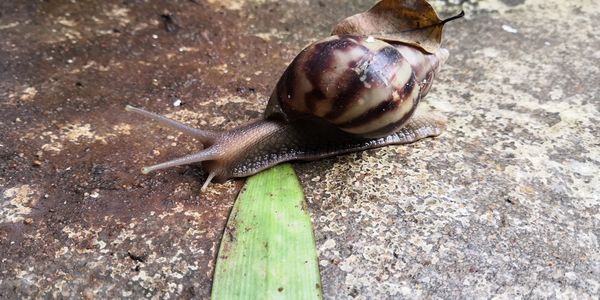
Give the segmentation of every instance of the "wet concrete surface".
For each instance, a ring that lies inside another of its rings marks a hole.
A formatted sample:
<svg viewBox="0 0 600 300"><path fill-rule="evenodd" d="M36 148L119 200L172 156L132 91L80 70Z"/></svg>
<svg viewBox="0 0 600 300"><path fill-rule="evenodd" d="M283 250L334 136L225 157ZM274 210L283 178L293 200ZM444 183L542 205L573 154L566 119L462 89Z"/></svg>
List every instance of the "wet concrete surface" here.
<svg viewBox="0 0 600 300"><path fill-rule="evenodd" d="M211 185L205 193L199 191L206 174L198 167L180 167L143 176L139 167L187 154L199 147L192 139L123 112L124 104L133 104L204 128L230 128L259 117L278 76L302 46L327 35L334 21L370 7L369 1L227 1L1 1L0 5L0 298L122 298L159 297L208 298L216 251L229 210L244 180ZM449 117L448 131L441 137L407 146L383 148L311 163L294 164L304 185L315 228L325 296L331 298L489 297L494 296L597 298L600 291L600 258L598 242L600 195L599 93L600 71L600 39L593 20L600 18L600 7L593 2L529 1L462 1L462 5L434 2L441 12L450 15L462 6L469 16L446 27L446 44L452 56L428 97L427 105Z"/></svg>

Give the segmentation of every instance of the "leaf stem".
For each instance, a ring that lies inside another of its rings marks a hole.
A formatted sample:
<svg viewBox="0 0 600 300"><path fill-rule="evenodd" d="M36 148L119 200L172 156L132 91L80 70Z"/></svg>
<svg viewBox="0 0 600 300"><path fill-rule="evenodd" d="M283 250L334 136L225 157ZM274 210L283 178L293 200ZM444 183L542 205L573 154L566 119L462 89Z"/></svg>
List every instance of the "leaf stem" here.
<svg viewBox="0 0 600 300"><path fill-rule="evenodd" d="M460 18L464 17L465 13L464 14L464 10L461 10L461 12L454 16L447 18L443 20L439 23L440 25Z"/></svg>
<svg viewBox="0 0 600 300"><path fill-rule="evenodd" d="M464 11L460 10L462 11L460 13L456 15L443 20L437 23L421 27L409 29L396 32L383 32L377 34L386 34L403 33L417 31L443 25L448 22L461 18L465 15Z"/></svg>

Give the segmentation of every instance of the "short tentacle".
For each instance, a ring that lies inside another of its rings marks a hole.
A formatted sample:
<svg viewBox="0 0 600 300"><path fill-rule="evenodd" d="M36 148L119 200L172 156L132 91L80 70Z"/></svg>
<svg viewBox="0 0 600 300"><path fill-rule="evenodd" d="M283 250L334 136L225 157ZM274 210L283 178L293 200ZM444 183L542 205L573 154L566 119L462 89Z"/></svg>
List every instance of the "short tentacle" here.
<svg viewBox="0 0 600 300"><path fill-rule="evenodd" d="M200 140L201 143L206 144L212 144L215 140L218 137L219 133L214 131L208 130L204 130L196 128L191 127L185 124L165 117L142 109L127 105L125 109L127 111L136 113L143 116L151 119L159 123L181 131L195 137Z"/></svg>
<svg viewBox="0 0 600 300"><path fill-rule="evenodd" d="M215 176L217 175L216 172L210 172L206 180L201 188L201 191L204 191Z"/></svg>

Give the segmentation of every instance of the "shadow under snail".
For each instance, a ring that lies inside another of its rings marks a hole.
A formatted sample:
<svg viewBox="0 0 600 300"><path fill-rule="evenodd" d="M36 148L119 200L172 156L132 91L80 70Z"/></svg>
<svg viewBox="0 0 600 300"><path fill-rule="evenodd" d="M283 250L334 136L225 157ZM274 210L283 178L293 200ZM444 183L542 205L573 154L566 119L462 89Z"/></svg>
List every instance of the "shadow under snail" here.
<svg viewBox="0 0 600 300"><path fill-rule="evenodd" d="M125 110L134 112L179 130L194 137L204 145L204 149L196 153L142 169L143 174L160 169L187 164L201 162L208 174L203 190L213 178L220 181L235 177L245 177L286 161L297 160L314 160L326 157L389 145L411 143L423 138L440 135L445 126L445 118L427 113L415 113L418 103L429 92L433 80L450 53L442 47L436 53L428 54L410 45L390 43L370 37L345 35L329 37L309 45L293 60L279 80L268 103L263 119L226 131L198 129L168 118L128 105Z"/></svg>

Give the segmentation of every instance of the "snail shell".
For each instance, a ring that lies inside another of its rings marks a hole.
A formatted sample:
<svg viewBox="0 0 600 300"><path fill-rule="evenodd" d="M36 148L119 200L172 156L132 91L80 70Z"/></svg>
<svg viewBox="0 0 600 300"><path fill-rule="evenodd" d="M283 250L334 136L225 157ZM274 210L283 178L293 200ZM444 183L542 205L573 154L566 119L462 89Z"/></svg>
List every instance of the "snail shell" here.
<svg viewBox="0 0 600 300"><path fill-rule="evenodd" d="M309 45L294 59L279 81L272 96L266 113L267 117L279 114L289 121L309 116L323 119L343 131L363 137L382 137L397 131L414 112L420 99L426 95L430 88L434 76L448 56L447 50L443 49L433 55L427 55L412 47L400 44L394 45L370 37L350 36L333 36Z"/></svg>
<svg viewBox="0 0 600 300"><path fill-rule="evenodd" d="M204 149L194 154L142 169L142 173L179 165L201 162L209 174L203 188L214 178L224 180L228 178L248 176L282 162L293 160L310 160L394 144L410 143L426 137L439 135L445 125L445 119L430 114L413 116L419 102L429 91L433 80L443 63L448 57L448 50L442 49L433 54L427 54L411 46L389 43L369 37L353 36L331 36L308 46L295 58L280 78L267 105L263 119L231 130L221 131L197 129L138 108L127 106L126 110L135 112L192 135L204 145Z"/></svg>

